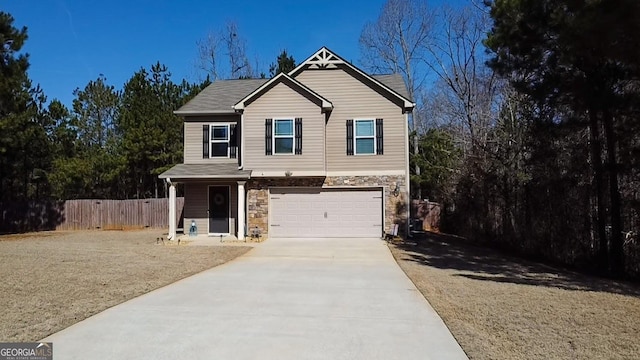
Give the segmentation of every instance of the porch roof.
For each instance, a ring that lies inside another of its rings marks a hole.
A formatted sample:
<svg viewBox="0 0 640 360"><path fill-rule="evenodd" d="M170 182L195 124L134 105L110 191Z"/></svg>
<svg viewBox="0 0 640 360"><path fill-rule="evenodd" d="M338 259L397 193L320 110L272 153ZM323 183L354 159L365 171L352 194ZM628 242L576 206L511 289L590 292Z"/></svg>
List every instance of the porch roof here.
<svg viewBox="0 0 640 360"><path fill-rule="evenodd" d="M184 179L246 179L250 178L251 172L250 170L239 170L237 163L233 162L234 163L210 164L179 164L166 171L159 175L159 178L164 179L169 178L177 180Z"/></svg>

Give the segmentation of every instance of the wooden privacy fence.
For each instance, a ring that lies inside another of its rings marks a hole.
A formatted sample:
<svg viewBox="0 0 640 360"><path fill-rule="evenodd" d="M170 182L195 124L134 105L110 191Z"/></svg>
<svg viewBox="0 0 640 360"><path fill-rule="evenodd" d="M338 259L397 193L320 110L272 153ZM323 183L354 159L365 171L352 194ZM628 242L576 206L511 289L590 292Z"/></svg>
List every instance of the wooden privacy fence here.
<svg viewBox="0 0 640 360"><path fill-rule="evenodd" d="M168 228L169 201L166 197L161 199L109 200L83 200L14 202L0 203L0 233L48 230L104 230L154 228ZM178 227L181 227L184 202L184 197L177 197L176 202L176 214Z"/></svg>
<svg viewBox="0 0 640 360"><path fill-rule="evenodd" d="M419 221L421 228L419 226L416 230L420 229L421 230L438 232L440 227L440 221L441 207L439 203L431 202L424 200L412 200L412 212L414 219L420 220Z"/></svg>
<svg viewBox="0 0 640 360"><path fill-rule="evenodd" d="M59 230L80 230L85 229L108 230L121 230L141 228L163 228L168 227L169 200L167 198L157 199L113 200L67 200L64 205L62 217L63 221L55 228ZM176 200L176 223L179 224L181 219L184 205L184 198L179 196Z"/></svg>

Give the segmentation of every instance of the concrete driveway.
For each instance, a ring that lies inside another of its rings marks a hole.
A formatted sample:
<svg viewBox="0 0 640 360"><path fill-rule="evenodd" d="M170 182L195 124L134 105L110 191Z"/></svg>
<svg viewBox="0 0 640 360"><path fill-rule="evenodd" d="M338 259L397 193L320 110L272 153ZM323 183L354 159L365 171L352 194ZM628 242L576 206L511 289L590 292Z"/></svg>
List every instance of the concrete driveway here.
<svg viewBox="0 0 640 360"><path fill-rule="evenodd" d="M104 311L45 339L54 343L54 359L354 359L467 359L464 353L439 317L395 262L385 243L378 239L269 239L242 257Z"/></svg>

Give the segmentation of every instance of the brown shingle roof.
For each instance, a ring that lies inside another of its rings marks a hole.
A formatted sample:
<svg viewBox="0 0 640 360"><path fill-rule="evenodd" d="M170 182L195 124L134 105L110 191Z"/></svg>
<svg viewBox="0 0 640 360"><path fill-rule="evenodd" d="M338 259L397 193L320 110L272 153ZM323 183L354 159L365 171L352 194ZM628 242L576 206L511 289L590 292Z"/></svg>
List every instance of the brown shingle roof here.
<svg viewBox="0 0 640 360"><path fill-rule="evenodd" d="M242 79L238 80L217 80L211 84L192 99L175 112L179 115L186 114L219 114L234 113L232 106L266 82L269 79Z"/></svg>
<svg viewBox="0 0 640 360"><path fill-rule="evenodd" d="M238 170L238 166L237 162L229 162L231 163L209 164L179 164L166 171L159 175L160 179L169 178L178 180L181 179L201 179L212 178L247 179L250 177L251 171L247 170Z"/></svg>
<svg viewBox="0 0 640 360"><path fill-rule="evenodd" d="M381 82L385 85L404 97L414 102L414 100L410 98L407 88L402 75L398 74L385 74L381 75L372 75L372 77Z"/></svg>
<svg viewBox="0 0 640 360"><path fill-rule="evenodd" d="M269 80L270 79L240 79L238 80L219 80L214 82L175 112L177 115L186 115L231 114L235 113L232 106ZM387 74L383 75L373 75L371 76L385 85L408 99L409 95L403 79L400 74ZM331 100L329 95L329 101Z"/></svg>

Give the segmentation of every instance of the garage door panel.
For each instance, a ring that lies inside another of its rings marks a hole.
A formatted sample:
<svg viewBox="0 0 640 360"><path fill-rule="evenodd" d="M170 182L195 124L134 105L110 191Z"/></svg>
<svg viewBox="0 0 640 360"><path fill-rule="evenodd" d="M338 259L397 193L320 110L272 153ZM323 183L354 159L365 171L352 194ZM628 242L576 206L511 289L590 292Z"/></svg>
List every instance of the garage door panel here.
<svg viewBox="0 0 640 360"><path fill-rule="evenodd" d="M348 189L334 190L324 189L320 191L312 189L281 188L283 189L271 189L270 206L271 221L270 236L277 237L379 237L382 233L382 198L380 190L368 190Z"/></svg>

